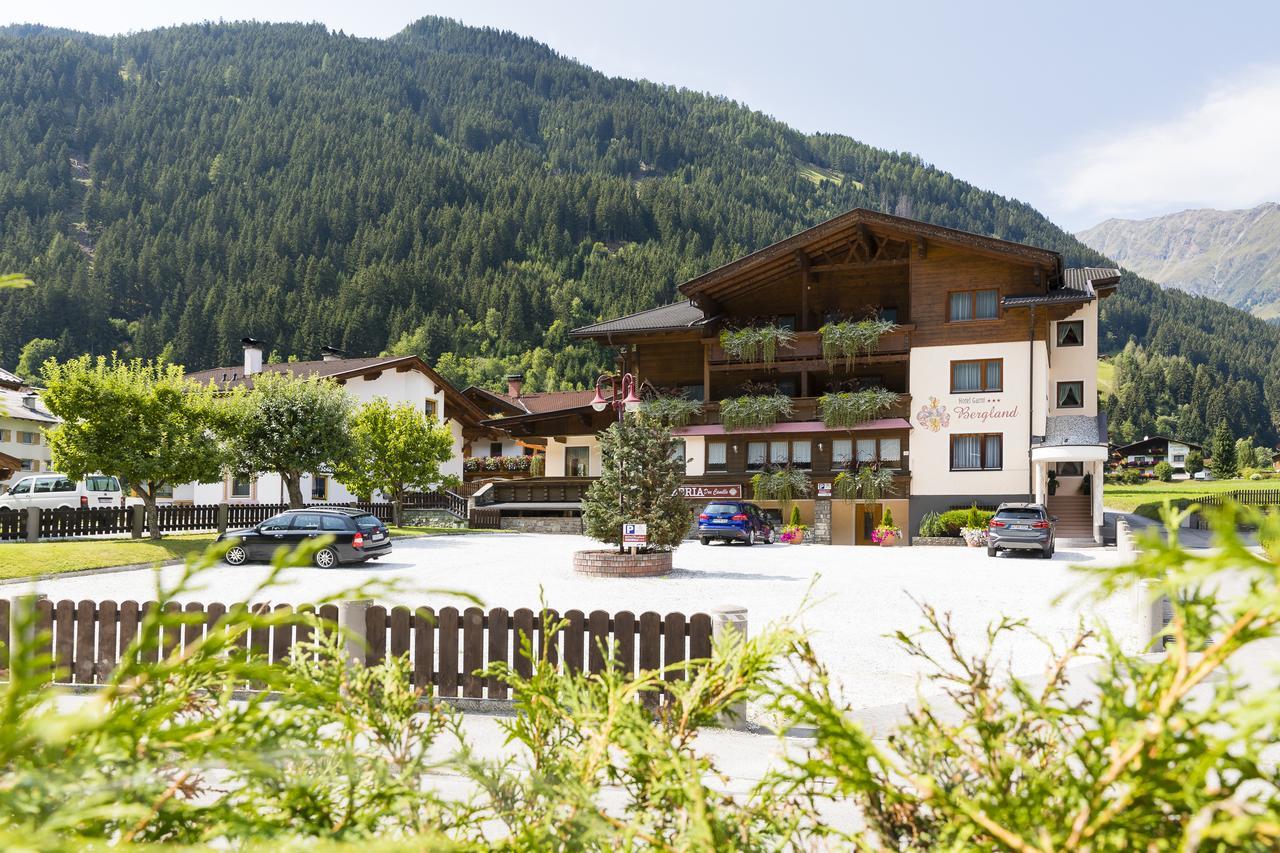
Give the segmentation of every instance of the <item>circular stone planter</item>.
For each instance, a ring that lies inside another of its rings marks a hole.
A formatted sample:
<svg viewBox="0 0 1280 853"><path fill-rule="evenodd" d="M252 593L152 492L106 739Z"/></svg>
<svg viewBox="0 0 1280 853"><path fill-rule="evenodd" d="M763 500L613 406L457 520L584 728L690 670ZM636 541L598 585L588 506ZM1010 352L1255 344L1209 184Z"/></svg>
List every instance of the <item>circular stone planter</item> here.
<svg viewBox="0 0 1280 853"><path fill-rule="evenodd" d="M672 553L668 551L634 554L601 549L574 552L573 567L578 574L600 577L653 577L667 575L672 571Z"/></svg>

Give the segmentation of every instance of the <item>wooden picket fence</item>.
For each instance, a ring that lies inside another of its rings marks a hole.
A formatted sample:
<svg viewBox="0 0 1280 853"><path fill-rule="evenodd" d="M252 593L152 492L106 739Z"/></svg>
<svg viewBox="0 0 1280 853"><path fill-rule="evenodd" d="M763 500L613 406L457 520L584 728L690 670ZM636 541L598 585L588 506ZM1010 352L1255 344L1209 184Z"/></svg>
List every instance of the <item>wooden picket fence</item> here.
<svg viewBox="0 0 1280 853"><path fill-rule="evenodd" d="M473 529L492 529L496 530L501 528L501 515L500 510L478 507L471 510L468 519L468 526Z"/></svg>
<svg viewBox="0 0 1280 853"><path fill-rule="evenodd" d="M506 684L476 674L490 663L504 661L522 675L530 675L532 664L521 652L523 638L528 638L536 654L565 671L597 673L606 669L606 649L613 649L617 665L626 672L650 671L711 656L712 620L706 613L645 613L568 610L562 616L553 611L466 608L392 607L373 605L364 610L365 661L372 666L388 656L409 655L413 685L442 697L499 700L510 699ZM81 685L104 683L137 637L148 613L158 606L156 602L71 600L49 601L36 601L36 632L54 663L53 682ZM340 608L335 603L320 606L279 604L270 609L287 617L276 625L253 627L241 637L242 644L272 664L287 661L294 646L311 640L311 625L287 620L288 613L310 612L336 627ZM168 602L165 612L203 615L181 624L159 624L149 658L178 654L247 610L245 605ZM0 598L0 638L9 639L11 602ZM666 674L668 682L686 677L678 668ZM558 633L547 631L562 619L568 624ZM0 662L7 669L7 646ZM260 613L271 605L252 605ZM661 701L655 693L648 701Z"/></svg>
<svg viewBox="0 0 1280 853"><path fill-rule="evenodd" d="M1272 488L1265 489L1241 489L1223 493L1201 496L1189 499L1190 502L1200 503L1205 506L1220 506L1229 500L1238 504L1254 506L1275 506L1280 505L1280 489Z"/></svg>
<svg viewBox="0 0 1280 853"><path fill-rule="evenodd" d="M159 505L156 510L160 530L165 532L178 531L201 531L218 529L218 505Z"/></svg>
<svg viewBox="0 0 1280 853"><path fill-rule="evenodd" d="M23 539L26 535L26 511L22 509L5 509L0 511L0 541L10 541Z"/></svg>
<svg viewBox="0 0 1280 853"><path fill-rule="evenodd" d="M69 537L124 533L130 531L130 515L128 509L117 507L92 507L90 508L67 508L45 509L40 511L39 528L41 538L65 538Z"/></svg>

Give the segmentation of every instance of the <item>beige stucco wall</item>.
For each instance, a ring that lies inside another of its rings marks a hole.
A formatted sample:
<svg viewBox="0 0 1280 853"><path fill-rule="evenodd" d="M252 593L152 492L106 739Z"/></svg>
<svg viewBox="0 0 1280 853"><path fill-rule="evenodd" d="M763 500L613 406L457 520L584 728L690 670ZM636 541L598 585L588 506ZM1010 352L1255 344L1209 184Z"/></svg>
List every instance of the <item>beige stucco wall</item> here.
<svg viewBox="0 0 1280 853"><path fill-rule="evenodd" d="M562 439L554 437L547 440L547 446L545 472L548 477L565 477L565 451L567 447L578 447L585 446L589 448L589 476L600 476L601 470L601 455L598 439L593 435L569 435Z"/></svg>
<svg viewBox="0 0 1280 853"><path fill-rule="evenodd" d="M1051 344L1049 376L1050 382L1050 415L1097 415L1097 351L1098 341L1097 302L1090 302L1066 319L1083 321L1084 341L1082 346L1057 347L1056 322L1051 325ZM1084 383L1083 408L1057 409L1056 382L1080 380Z"/></svg>
<svg viewBox="0 0 1280 853"><path fill-rule="evenodd" d="M706 468L706 440L704 436L684 436L686 464L686 476L701 476L705 474Z"/></svg>
<svg viewBox="0 0 1280 853"><path fill-rule="evenodd" d="M1029 480L1029 437L1032 425L1043 435L1045 418L1045 343L1037 342L1031 348L1026 341L985 344L913 348L911 352L910 385L912 400L912 431L909 466L912 475L911 492L917 495L958 495L1007 494L1027 492ZM1003 433L1003 471L950 471L950 435L973 433ZM1003 391L974 394L950 394L950 363L955 360L990 359L1003 358ZM934 398L945 416L931 427L920 423L919 412L931 406ZM1028 388L1035 374L1034 398L1030 398Z"/></svg>

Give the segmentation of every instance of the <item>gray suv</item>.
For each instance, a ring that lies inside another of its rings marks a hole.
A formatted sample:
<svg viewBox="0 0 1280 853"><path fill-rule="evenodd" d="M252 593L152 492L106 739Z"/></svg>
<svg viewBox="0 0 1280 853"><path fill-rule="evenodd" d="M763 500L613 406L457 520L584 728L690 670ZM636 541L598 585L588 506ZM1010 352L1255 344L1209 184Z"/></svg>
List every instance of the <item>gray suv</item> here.
<svg viewBox="0 0 1280 853"><path fill-rule="evenodd" d="M1054 554L1056 517L1050 515L1044 505L1032 503L1002 503L988 524L988 556L994 557L1002 550L1038 550L1044 558L1051 558Z"/></svg>

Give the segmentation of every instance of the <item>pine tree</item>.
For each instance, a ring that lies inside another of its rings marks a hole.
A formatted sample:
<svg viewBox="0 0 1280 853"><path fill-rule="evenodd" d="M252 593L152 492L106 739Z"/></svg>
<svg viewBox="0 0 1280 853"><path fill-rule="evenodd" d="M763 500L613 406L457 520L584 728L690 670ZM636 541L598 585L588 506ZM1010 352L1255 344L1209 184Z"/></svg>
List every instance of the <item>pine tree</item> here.
<svg viewBox="0 0 1280 853"><path fill-rule="evenodd" d="M1235 440L1225 420L1221 420L1215 429L1210 442L1210 471L1216 479L1231 479L1237 477L1239 473L1236 452Z"/></svg>

